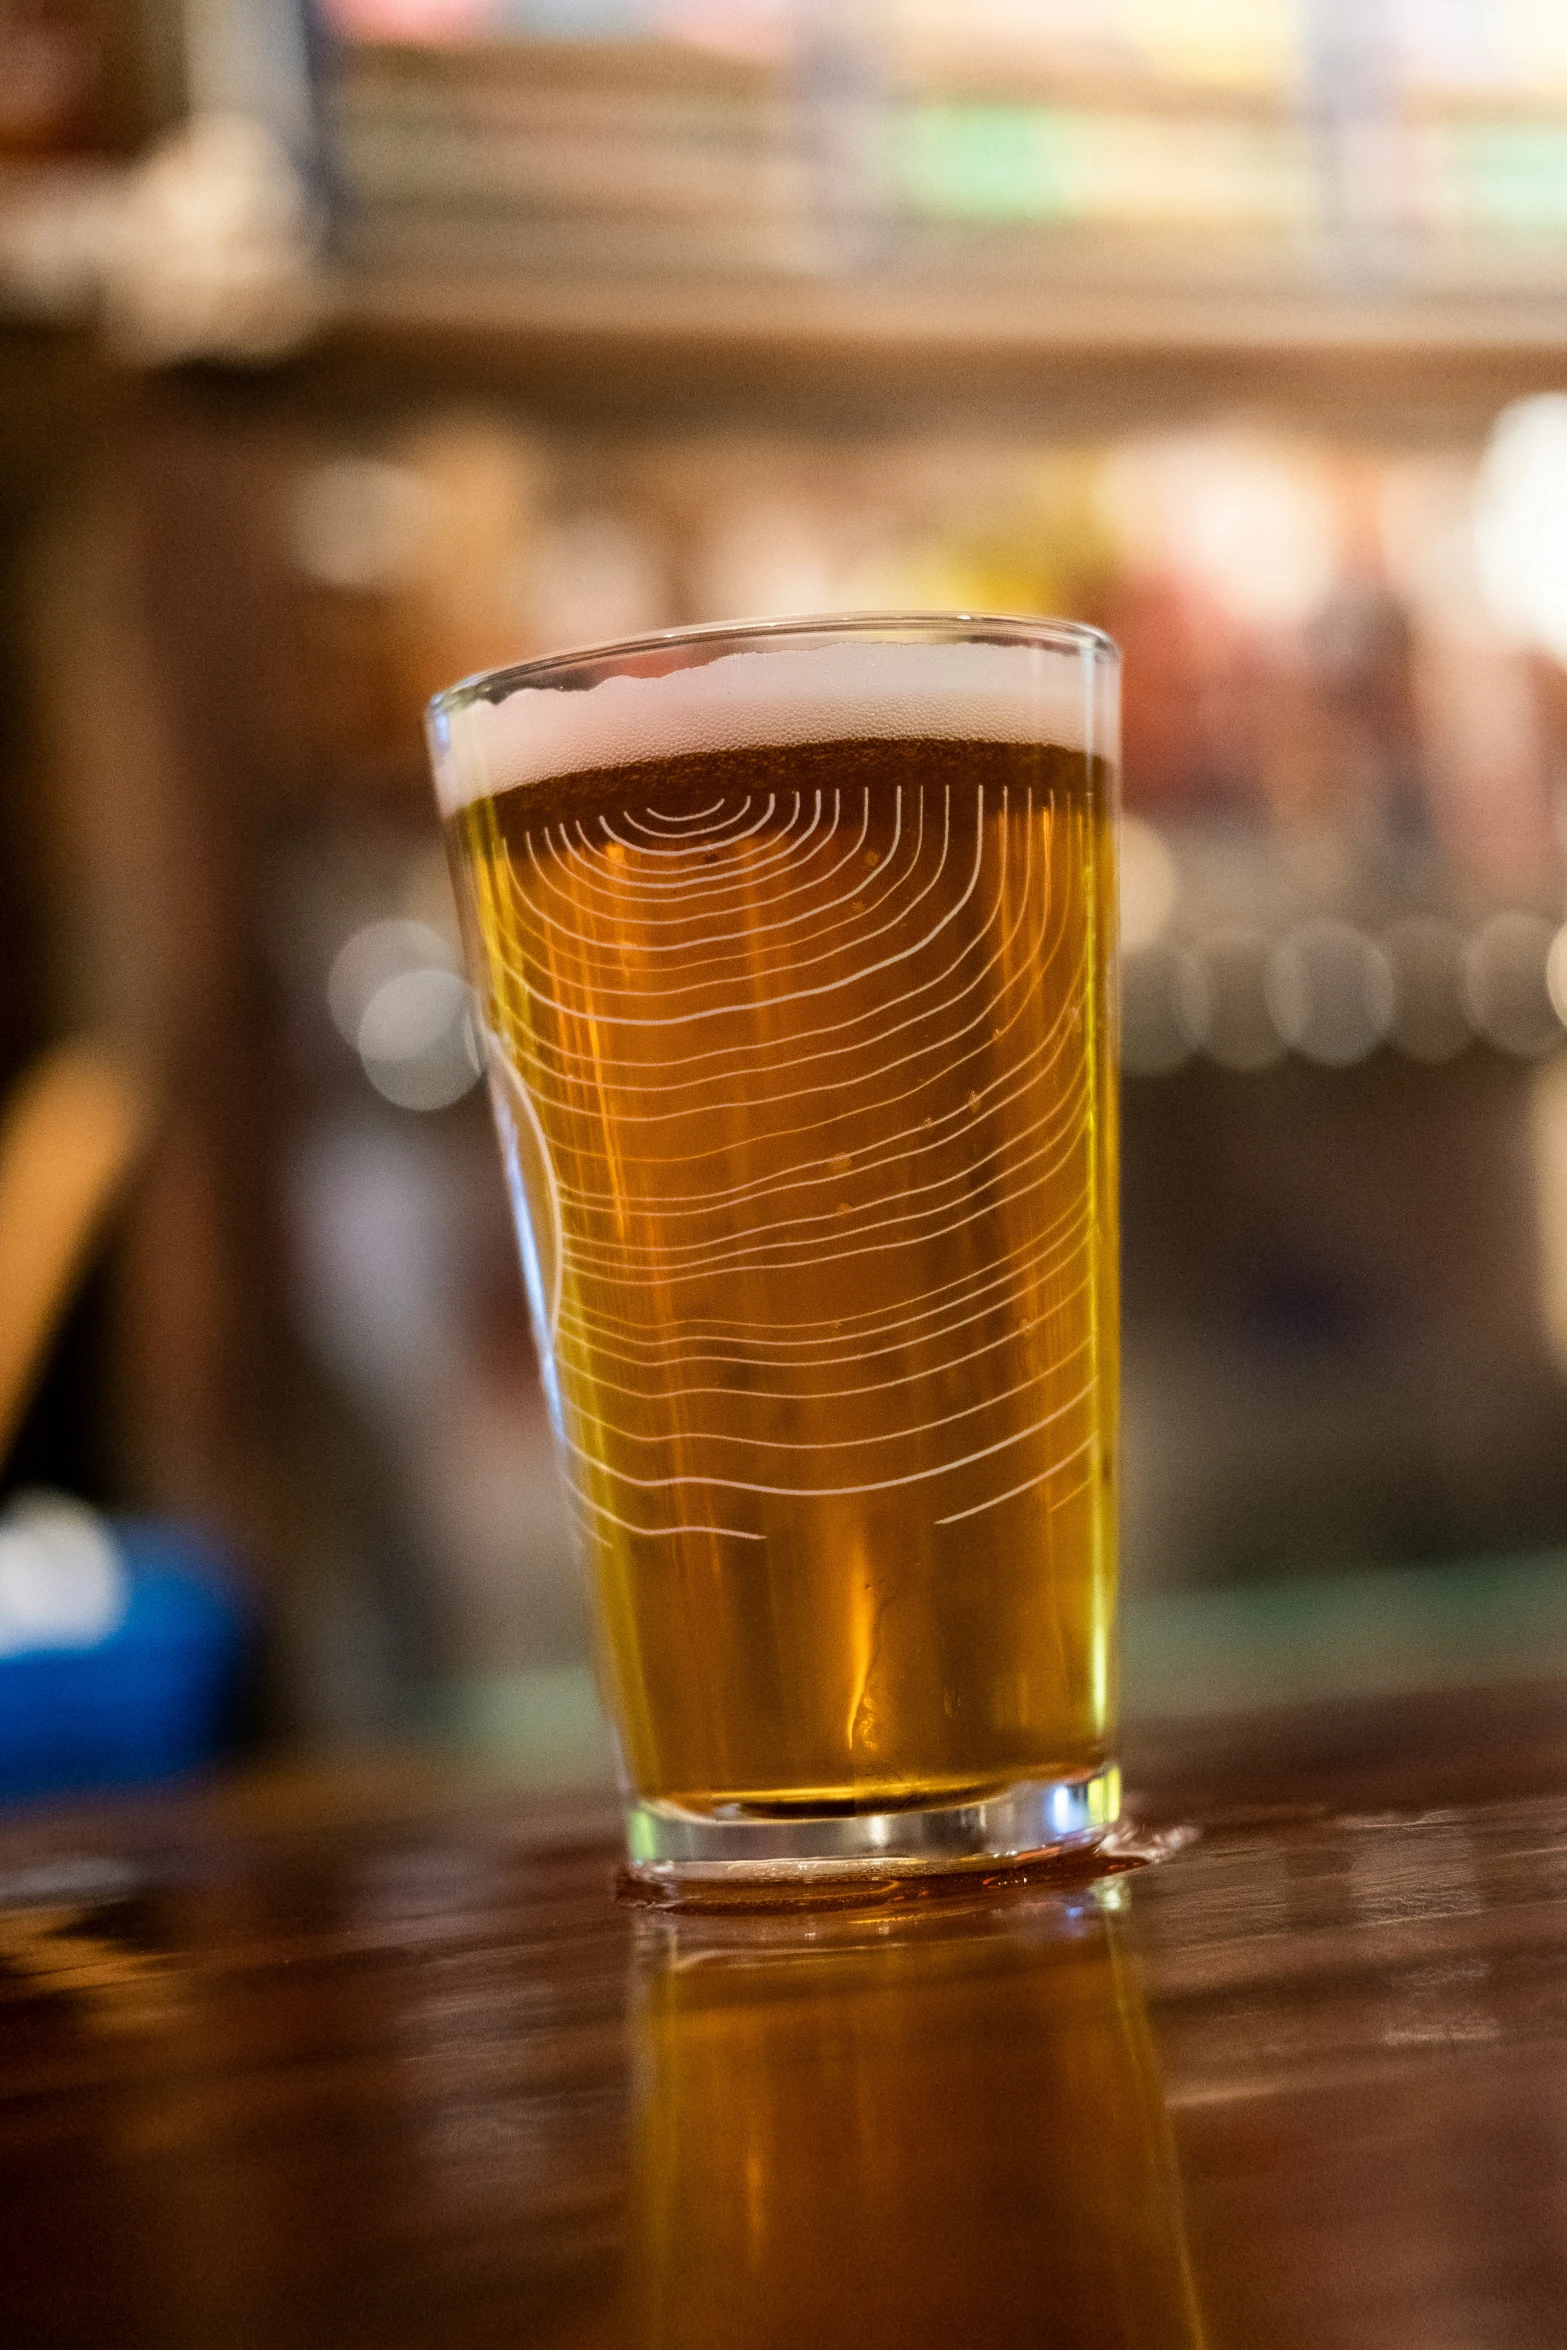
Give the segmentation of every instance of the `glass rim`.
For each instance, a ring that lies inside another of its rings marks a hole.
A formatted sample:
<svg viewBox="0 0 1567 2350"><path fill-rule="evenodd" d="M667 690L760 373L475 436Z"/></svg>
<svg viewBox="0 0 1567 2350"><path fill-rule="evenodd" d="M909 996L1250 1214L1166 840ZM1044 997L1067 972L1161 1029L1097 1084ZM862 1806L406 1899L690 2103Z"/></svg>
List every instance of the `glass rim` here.
<svg viewBox="0 0 1567 2350"><path fill-rule="evenodd" d="M533 685L563 684L568 674L677 650L826 636L1029 644L1064 653L1086 654L1095 661L1118 665L1121 651L1109 634L1091 624L1047 616L929 609L794 615L693 624L573 648L475 672L434 694L427 705L428 718L447 717L480 701L498 703Z"/></svg>

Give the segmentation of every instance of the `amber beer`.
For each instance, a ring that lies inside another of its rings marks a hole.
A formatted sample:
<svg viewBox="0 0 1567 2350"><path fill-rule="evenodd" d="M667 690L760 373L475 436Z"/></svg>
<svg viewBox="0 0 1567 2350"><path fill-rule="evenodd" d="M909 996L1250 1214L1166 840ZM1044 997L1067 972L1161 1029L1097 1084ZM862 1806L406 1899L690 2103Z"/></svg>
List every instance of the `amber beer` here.
<svg viewBox="0 0 1567 2350"><path fill-rule="evenodd" d="M516 671L445 717L436 752L561 1469L592 1577L603 1683L652 1857L794 1853L801 1821L967 1815L1020 1787L1068 1790L1064 1823L1108 1817L1115 1545L1116 1151L1109 974L1114 908L1109 742L1090 742L1082 694L1047 683L1051 662L1079 674L1114 659L1087 631L1064 648L1001 629L998 643L881 641L800 631L660 675L616 673L570 690ZM796 1828L750 1847L737 1831L771 1822ZM671 1820L696 1838L659 1844Z"/></svg>

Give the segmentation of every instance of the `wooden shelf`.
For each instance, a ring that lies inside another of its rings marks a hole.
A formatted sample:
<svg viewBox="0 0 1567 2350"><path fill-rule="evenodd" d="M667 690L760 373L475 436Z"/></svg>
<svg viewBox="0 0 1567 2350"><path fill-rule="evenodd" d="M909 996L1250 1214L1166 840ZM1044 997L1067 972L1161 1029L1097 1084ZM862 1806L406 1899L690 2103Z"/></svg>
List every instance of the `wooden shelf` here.
<svg viewBox="0 0 1567 2350"><path fill-rule="evenodd" d="M627 282L362 271L345 276L317 364L379 367L395 377L504 384L548 410L588 418L679 413L697 421L729 415L852 424L925 413L1027 412L1046 422L1106 426L1231 402L1304 410L1332 428L1461 429L1480 426L1502 400L1567 378L1567 303L1532 295L1374 295L1322 286L1305 294L963 279L778 276L725 283L686 279Z"/></svg>
<svg viewBox="0 0 1567 2350"><path fill-rule="evenodd" d="M1066 436L1166 424L1238 409L1263 411L1342 435L1401 439L1478 434L1506 399L1567 385L1567 302L1507 290L1472 296L1357 291L1324 284L1302 291L1095 282L1088 273L1026 283L992 274L600 278L453 269L345 268L332 286L328 323L309 346L277 367L202 370L231 384L234 394L364 410L450 394L518 404L555 426L844 431L997 424ZM20 385L33 381L45 352L58 372L130 389L80 320L8 320L0 344Z"/></svg>

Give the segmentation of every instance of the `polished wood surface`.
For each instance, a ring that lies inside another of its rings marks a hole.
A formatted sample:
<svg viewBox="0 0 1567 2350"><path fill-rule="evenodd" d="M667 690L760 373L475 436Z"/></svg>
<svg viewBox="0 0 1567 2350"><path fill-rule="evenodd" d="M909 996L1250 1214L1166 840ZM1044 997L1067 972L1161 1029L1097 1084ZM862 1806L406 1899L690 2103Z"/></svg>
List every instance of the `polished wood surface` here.
<svg viewBox="0 0 1567 2350"><path fill-rule="evenodd" d="M599 1798L545 1803L429 1766L260 1777L208 1790L14 1816L0 1831L0 2340L33 2345L418 2346L1007 2343L1417 2350L1560 2344L1567 2317L1567 1700L1542 1690L1385 1709L1150 1746L1139 1764L1143 1816L1199 1828L1180 1850L1098 1885L953 1896L811 1917L671 1918L616 1903L613 1821Z"/></svg>

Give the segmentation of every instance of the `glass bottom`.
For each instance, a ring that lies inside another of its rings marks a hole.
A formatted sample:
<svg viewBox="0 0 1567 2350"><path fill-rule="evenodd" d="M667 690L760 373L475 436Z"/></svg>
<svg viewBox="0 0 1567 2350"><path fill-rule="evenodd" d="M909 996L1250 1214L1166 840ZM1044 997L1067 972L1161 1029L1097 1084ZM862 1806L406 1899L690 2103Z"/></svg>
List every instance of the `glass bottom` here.
<svg viewBox="0 0 1567 2350"><path fill-rule="evenodd" d="M784 1817L731 1810L718 1817L657 1800L633 1802L628 1811L628 1876L632 1885L690 1896L750 1885L808 1890L843 1883L1018 1867L1089 1848L1113 1827L1120 1813L1120 1771L1110 1762L1089 1773L1051 1781L1023 1781L956 1804L878 1812L797 1813Z"/></svg>

